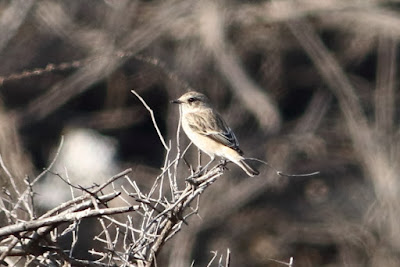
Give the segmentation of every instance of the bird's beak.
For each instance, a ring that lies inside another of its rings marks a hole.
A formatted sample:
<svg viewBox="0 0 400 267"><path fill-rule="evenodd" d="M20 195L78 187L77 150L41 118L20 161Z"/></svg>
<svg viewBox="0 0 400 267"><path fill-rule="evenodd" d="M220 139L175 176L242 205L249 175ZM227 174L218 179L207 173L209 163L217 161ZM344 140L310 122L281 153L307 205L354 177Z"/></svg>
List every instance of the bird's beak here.
<svg viewBox="0 0 400 267"><path fill-rule="evenodd" d="M180 104L183 102L181 100L177 99L175 100L170 101L171 103L176 104Z"/></svg>

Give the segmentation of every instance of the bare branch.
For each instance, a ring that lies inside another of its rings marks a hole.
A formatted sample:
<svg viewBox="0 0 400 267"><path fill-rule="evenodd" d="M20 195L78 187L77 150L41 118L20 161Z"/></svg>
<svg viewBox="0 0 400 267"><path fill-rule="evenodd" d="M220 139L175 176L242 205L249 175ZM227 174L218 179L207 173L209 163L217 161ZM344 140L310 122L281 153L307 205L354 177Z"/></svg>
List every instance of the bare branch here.
<svg viewBox="0 0 400 267"><path fill-rule="evenodd" d="M155 128L159 138L165 149L165 150L169 151L170 149L167 145L163 137L155 119L153 110L150 108L144 100L136 91L132 90L131 91L142 103L149 112L153 123L154 127Z"/></svg>
<svg viewBox="0 0 400 267"><path fill-rule="evenodd" d="M9 235L16 234L20 232L35 230L42 227L47 226L54 225L67 222L71 222L85 218L96 217L107 215L111 215L116 214L129 212L137 210L140 207L136 206L129 206L131 207L108 208L97 210L86 210L78 212L72 213L62 214L34 221L26 222L0 228L0 238Z"/></svg>

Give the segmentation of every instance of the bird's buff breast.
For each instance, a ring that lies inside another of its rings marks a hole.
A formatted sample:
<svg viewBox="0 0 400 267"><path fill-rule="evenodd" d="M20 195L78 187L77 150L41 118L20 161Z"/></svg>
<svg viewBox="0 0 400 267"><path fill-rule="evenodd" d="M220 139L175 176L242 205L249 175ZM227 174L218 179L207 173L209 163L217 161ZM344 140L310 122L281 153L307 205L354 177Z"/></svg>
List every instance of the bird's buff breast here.
<svg viewBox="0 0 400 267"><path fill-rule="evenodd" d="M190 128L187 122L183 120L182 123L182 127L184 131L188 137L198 148L211 157L217 156L230 159L231 157L235 158L240 155L237 152L230 148L215 141L207 136L197 133Z"/></svg>

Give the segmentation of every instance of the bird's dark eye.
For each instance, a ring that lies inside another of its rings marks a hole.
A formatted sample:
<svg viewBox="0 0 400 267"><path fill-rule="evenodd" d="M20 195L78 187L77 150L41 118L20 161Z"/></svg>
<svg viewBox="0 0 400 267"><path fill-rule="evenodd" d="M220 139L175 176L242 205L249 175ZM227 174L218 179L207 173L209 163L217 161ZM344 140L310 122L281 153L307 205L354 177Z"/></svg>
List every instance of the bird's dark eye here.
<svg viewBox="0 0 400 267"><path fill-rule="evenodd" d="M195 101L196 101L196 99L192 97L188 99L188 102L191 103Z"/></svg>

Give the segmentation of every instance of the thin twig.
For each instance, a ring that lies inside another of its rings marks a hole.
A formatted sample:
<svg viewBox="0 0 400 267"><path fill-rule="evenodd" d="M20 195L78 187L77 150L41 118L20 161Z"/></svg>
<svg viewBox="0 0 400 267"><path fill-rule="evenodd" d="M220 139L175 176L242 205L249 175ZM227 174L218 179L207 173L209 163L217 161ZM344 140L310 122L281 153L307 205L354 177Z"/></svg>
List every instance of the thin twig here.
<svg viewBox="0 0 400 267"><path fill-rule="evenodd" d="M274 259L269 259L267 260L271 261L284 265L291 267L293 266L293 257L290 257L288 264L287 262L286 262Z"/></svg>
<svg viewBox="0 0 400 267"><path fill-rule="evenodd" d="M212 258L209 262L207 266L208 267L210 267L213 262L217 256L218 253L216 251L212 251L210 252L214 254Z"/></svg>
<svg viewBox="0 0 400 267"><path fill-rule="evenodd" d="M149 112L153 123L154 128L155 128L159 138L164 147L167 151L171 149L167 146L163 136L162 135L160 130L155 119L154 113L153 111L144 100L136 91L132 90L131 91L142 103Z"/></svg>
<svg viewBox="0 0 400 267"><path fill-rule="evenodd" d="M8 177L10 181L12 186L18 197L22 196L21 195L18 189L13 176L11 174L5 165L2 157L0 153L0 165Z"/></svg>
<svg viewBox="0 0 400 267"><path fill-rule="evenodd" d="M230 262L231 252L229 248L227 248L227 252L225 264L225 267L229 267L230 266Z"/></svg>
<svg viewBox="0 0 400 267"><path fill-rule="evenodd" d="M79 233L79 226L81 221L76 221L73 223L74 229L72 231L72 241L70 250L69 254L70 258L74 255L73 254L75 248L78 241L79 236L78 231Z"/></svg>
<svg viewBox="0 0 400 267"><path fill-rule="evenodd" d="M64 143L64 136L61 136L60 142L59 144L55 155L47 168L42 171L30 184L31 188L32 187L46 174L50 171L58 158ZM22 194L19 198L13 209L14 210L16 210L18 208L25 198L26 194L30 193L29 192L29 188L27 188Z"/></svg>

